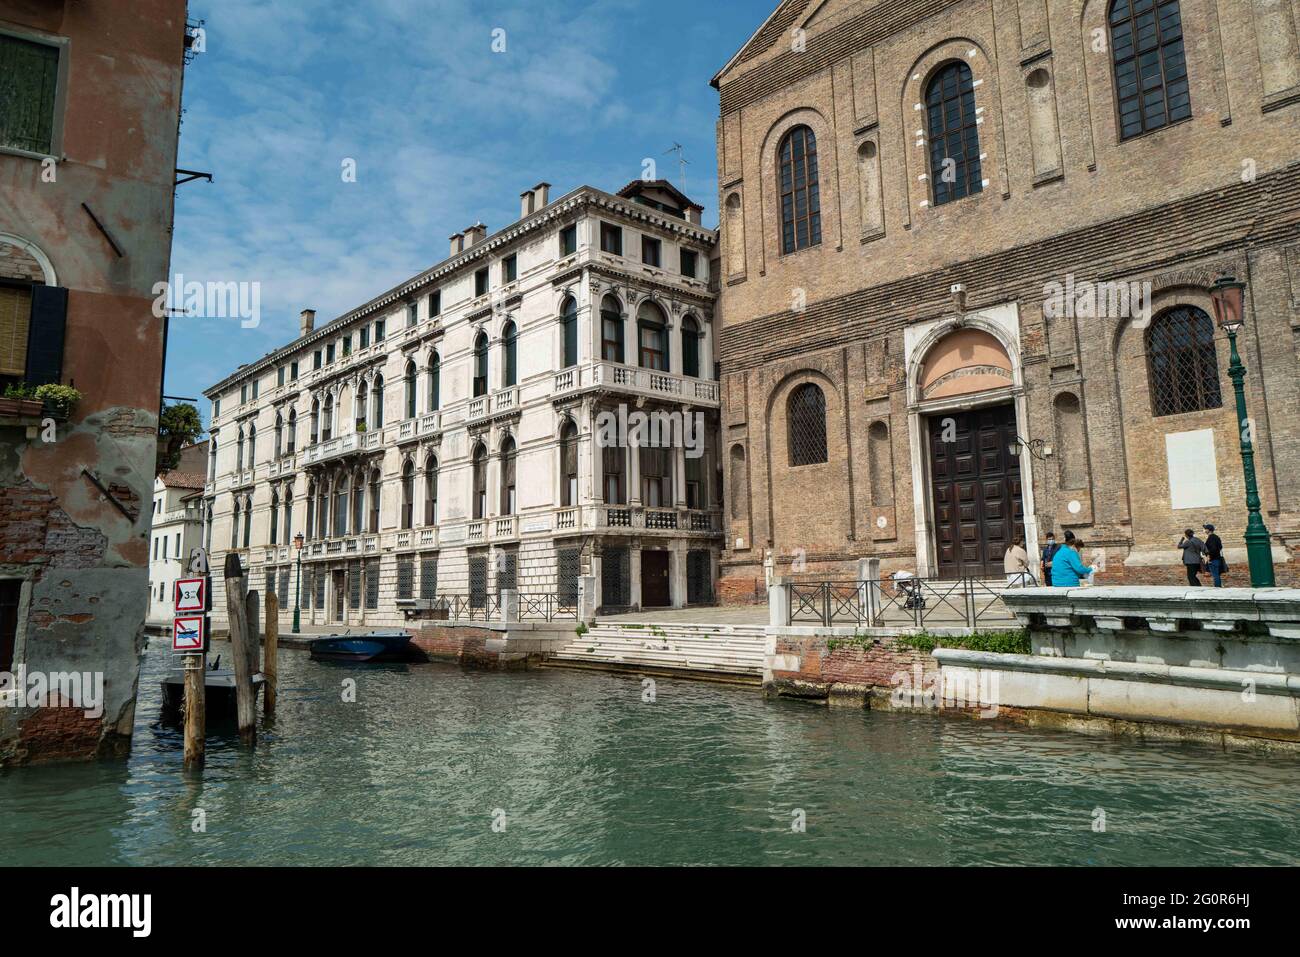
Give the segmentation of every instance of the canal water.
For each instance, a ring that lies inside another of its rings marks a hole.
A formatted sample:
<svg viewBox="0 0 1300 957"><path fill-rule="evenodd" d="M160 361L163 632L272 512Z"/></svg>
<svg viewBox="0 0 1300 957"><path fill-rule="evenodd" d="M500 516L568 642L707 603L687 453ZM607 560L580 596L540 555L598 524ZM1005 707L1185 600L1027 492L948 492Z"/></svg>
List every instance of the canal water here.
<svg viewBox="0 0 1300 957"><path fill-rule="evenodd" d="M1292 865L1300 862L1300 758L1016 729L957 718L826 709L763 697L754 690L661 680L650 702L639 679L555 670L507 674L465 671L446 665L346 666L312 662L303 651L282 652L280 713L251 753L227 737L210 740L204 774L182 774L180 732L158 723L158 680L172 655L155 641L146 656L133 752L129 761L0 771L0 864L91 865L505 864Z"/></svg>

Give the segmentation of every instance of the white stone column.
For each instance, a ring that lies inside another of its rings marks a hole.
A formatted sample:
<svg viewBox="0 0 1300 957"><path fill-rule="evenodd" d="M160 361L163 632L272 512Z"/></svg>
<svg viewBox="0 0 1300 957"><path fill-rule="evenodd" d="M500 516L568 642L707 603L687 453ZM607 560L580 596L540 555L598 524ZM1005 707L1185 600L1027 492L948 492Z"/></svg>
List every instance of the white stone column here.
<svg viewBox="0 0 1300 957"><path fill-rule="evenodd" d="M631 542L629 549L629 598L633 607L640 608L642 599L641 551L639 542Z"/></svg>
<svg viewBox="0 0 1300 957"><path fill-rule="evenodd" d="M642 505L641 493L640 452L640 447L630 447L626 450L627 454L626 470L628 485L628 505Z"/></svg>
<svg viewBox="0 0 1300 957"><path fill-rule="evenodd" d="M669 550L670 572L669 578L670 586L670 603L672 608L684 608L687 603L687 571L686 567L687 541L679 540L670 544Z"/></svg>

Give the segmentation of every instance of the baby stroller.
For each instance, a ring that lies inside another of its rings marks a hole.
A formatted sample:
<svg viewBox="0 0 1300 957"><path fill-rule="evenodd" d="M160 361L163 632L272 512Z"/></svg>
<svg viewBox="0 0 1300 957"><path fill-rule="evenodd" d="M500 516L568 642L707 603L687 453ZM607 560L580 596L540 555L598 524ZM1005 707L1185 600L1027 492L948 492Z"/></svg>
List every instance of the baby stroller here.
<svg viewBox="0 0 1300 957"><path fill-rule="evenodd" d="M922 592L922 585L920 580L905 572L897 572L893 577L896 593L905 596L904 608L908 610L924 609L926 605L926 600Z"/></svg>

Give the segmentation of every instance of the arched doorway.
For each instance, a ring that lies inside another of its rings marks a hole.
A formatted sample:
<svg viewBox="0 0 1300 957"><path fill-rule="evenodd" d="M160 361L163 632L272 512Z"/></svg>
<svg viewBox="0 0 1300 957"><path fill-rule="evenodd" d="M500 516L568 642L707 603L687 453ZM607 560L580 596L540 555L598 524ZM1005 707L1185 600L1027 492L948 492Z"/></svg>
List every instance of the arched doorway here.
<svg viewBox="0 0 1300 957"><path fill-rule="evenodd" d="M1006 344L1009 337L995 324L948 322L938 324L916 343L908 370L913 452L917 514L917 553L919 573L942 578L1002 578L1005 547L1018 535L1026 535L1033 548L1033 530L1025 527L1032 504L1028 457L1020 440L1023 398L1016 365Z"/></svg>

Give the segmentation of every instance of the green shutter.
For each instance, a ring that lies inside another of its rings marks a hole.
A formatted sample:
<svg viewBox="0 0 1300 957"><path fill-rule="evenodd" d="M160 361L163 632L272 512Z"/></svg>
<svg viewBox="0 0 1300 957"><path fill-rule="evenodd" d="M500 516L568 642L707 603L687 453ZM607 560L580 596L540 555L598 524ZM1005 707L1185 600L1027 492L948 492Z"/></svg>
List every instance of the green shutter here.
<svg viewBox="0 0 1300 957"><path fill-rule="evenodd" d="M48 155L52 149L59 57L58 47L0 34L0 146L20 149Z"/></svg>

